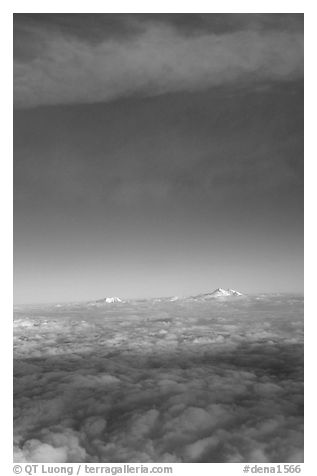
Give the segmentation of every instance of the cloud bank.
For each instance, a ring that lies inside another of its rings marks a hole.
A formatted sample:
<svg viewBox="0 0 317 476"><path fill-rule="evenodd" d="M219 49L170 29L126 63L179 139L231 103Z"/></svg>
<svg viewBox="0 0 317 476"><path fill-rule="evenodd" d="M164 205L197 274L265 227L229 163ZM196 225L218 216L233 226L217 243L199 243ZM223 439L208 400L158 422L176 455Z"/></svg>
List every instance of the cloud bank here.
<svg viewBox="0 0 317 476"><path fill-rule="evenodd" d="M248 82L283 81L301 78L303 74L303 35L301 31L293 30L241 30L217 34L204 31L199 34L182 34L174 25L155 22L145 22L135 35L124 37L113 36L90 42L81 37L68 34L64 31L44 30L38 26L30 32L32 36L31 55L17 56L14 66L14 101L16 106L23 108L45 105L104 102L136 95L147 96L173 92L202 90L212 87Z"/></svg>
<svg viewBox="0 0 317 476"><path fill-rule="evenodd" d="M17 309L15 323L15 423L15 462L264 462L303 462L303 456L303 342L302 299L277 296L273 298L247 299L232 303L128 303L91 309L86 306Z"/></svg>

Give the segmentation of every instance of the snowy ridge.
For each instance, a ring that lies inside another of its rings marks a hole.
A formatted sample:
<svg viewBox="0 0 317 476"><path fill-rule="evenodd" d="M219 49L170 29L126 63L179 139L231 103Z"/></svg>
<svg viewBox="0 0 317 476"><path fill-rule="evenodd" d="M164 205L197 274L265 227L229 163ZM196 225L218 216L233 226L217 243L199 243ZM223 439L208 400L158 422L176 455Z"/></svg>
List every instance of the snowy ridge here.
<svg viewBox="0 0 317 476"><path fill-rule="evenodd" d="M196 296L192 296L189 298L190 300L201 301L218 298L223 298L236 297L243 296L243 294L238 291L231 289L217 288L216 290L210 293L206 293L197 295Z"/></svg>
<svg viewBox="0 0 317 476"><path fill-rule="evenodd" d="M216 296L214 297L231 296L242 296L243 294L233 289L229 289L217 288L211 295Z"/></svg>
<svg viewBox="0 0 317 476"><path fill-rule="evenodd" d="M106 304L123 303L124 303L124 301L118 297L114 296L110 297L108 297L100 299L97 300L89 303L89 305L94 306L98 306Z"/></svg>

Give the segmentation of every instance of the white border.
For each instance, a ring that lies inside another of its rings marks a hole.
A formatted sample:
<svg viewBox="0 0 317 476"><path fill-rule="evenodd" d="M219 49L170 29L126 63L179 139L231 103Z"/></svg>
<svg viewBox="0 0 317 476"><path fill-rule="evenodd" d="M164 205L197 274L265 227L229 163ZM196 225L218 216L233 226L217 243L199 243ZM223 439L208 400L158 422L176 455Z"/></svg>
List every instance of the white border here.
<svg viewBox="0 0 317 476"><path fill-rule="evenodd" d="M60 1L62 0L50 1L30 0L26 1L20 0L15 0L11 2L9 7L10 11L24 13L40 12L55 13L71 12L78 13L138 13L142 12L151 13L200 13L198 12L210 13L295 13L304 11L305 1L283 0L252 1L240 0L205 1L199 0L192 2L178 0L166 1L168 0L145 2L146 1L120 0L113 2L108 2L101 0L77 1L73 0Z"/></svg>
<svg viewBox="0 0 317 476"><path fill-rule="evenodd" d="M2 454L6 456L4 474L12 474L12 344L12 316L13 294L12 281L13 277L12 266L13 235L12 230L12 160L13 154L12 145L13 141L12 126L12 92L13 88L12 63L12 12L25 13L41 12L46 13L64 13L68 12L81 13L138 13L142 12L153 13L279 13L305 13L305 463L301 474L315 474L314 462L315 458L315 442L314 438L316 417L315 404L315 365L316 357L313 351L317 336L315 302L316 275L317 217L316 209L317 201L315 192L316 172L316 127L315 123L316 107L316 76L315 72L316 54L316 9L314 2L304 1L234 1L209 2L196 0L195 2L173 1L147 2L125 1L107 2L99 0L79 1L50 1L20 0L11 2L6 1L1 4L1 52L2 66L1 70L2 98L1 118L2 142L2 156L0 160L1 220L1 272L2 326L1 338L2 388L2 406L3 422L1 430ZM221 468L217 465L209 464L209 474L243 474L241 465L223 463ZM190 464L183 464L181 473L186 474L204 467Z"/></svg>

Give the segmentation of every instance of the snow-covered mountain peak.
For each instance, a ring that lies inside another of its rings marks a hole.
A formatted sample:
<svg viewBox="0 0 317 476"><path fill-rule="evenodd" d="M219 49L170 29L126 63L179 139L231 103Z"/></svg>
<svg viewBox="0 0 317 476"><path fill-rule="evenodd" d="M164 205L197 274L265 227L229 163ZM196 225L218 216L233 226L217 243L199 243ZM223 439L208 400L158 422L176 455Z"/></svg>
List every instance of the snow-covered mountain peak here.
<svg viewBox="0 0 317 476"><path fill-rule="evenodd" d="M115 297L107 297L99 301L100 303L100 301L104 301L106 303L112 303L123 302L120 298L113 296Z"/></svg>
<svg viewBox="0 0 317 476"><path fill-rule="evenodd" d="M124 302L121 298L114 296L110 296L112 297L106 297L89 303L90 306L102 306L105 304L124 303Z"/></svg>
<svg viewBox="0 0 317 476"><path fill-rule="evenodd" d="M217 288L216 290L210 293L198 294L200 295L193 296L188 299L198 301L203 301L216 298L223 298L232 297L243 296L243 294L238 291L231 289Z"/></svg>
<svg viewBox="0 0 317 476"><path fill-rule="evenodd" d="M213 292L210 294L216 297L219 296L219 297L226 296L242 296L242 293L233 289L230 289L218 288Z"/></svg>

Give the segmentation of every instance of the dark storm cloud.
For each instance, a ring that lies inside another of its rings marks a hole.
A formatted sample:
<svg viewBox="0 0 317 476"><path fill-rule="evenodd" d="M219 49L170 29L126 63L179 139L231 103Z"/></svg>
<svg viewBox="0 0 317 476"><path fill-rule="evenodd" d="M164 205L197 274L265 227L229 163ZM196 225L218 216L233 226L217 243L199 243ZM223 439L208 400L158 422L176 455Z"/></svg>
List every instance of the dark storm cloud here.
<svg viewBox="0 0 317 476"><path fill-rule="evenodd" d="M266 80L286 80L303 77L303 47L302 16L290 15L86 15L15 15L15 104L19 107L30 107L48 104L106 102L123 96L140 95L156 95L168 92L202 90L214 86L238 82Z"/></svg>

